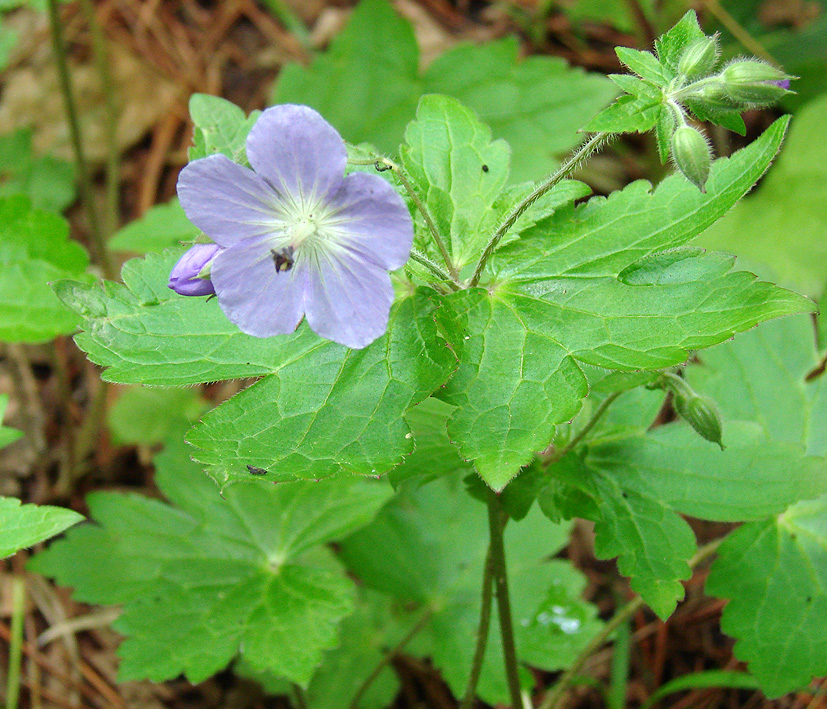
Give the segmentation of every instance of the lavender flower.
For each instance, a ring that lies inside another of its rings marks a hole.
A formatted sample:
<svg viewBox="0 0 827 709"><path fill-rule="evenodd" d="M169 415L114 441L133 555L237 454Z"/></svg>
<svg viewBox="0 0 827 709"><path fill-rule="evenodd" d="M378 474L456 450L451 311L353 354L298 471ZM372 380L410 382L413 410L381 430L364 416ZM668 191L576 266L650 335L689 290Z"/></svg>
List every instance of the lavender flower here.
<svg viewBox="0 0 827 709"><path fill-rule="evenodd" d="M388 271L400 268L408 259L413 237L412 221L404 202L385 179L365 173L344 174L348 154L341 136L315 111L305 106L286 104L264 110L247 138L246 149L252 171L219 154L193 161L180 172L177 194L189 219L221 247L212 264L211 278L222 311L244 332L261 338L293 332L304 316L316 334L352 348L364 348L385 331L394 294Z"/></svg>
<svg viewBox="0 0 827 709"><path fill-rule="evenodd" d="M215 290L210 278L208 271L211 262L220 250L218 244L196 244L183 254L170 273L168 286L179 294L189 296L198 296L214 294Z"/></svg>

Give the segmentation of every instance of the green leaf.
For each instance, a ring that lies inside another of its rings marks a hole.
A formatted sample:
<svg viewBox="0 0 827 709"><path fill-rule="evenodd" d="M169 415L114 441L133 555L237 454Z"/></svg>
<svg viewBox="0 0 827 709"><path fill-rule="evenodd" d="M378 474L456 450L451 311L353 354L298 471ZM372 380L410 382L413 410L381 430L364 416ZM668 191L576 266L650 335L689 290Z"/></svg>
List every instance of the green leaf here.
<svg viewBox="0 0 827 709"><path fill-rule="evenodd" d="M655 42L655 46L658 59L664 71L664 76L668 81L676 76L679 62L685 48L697 40L705 36L698 23L697 17L694 10L689 10L676 24Z"/></svg>
<svg viewBox="0 0 827 709"><path fill-rule="evenodd" d="M118 231L108 244L112 250L139 253L162 252L166 249L178 247L182 243L193 243L201 232L187 218L176 197L170 202L153 206L141 217L133 221Z"/></svg>
<svg viewBox="0 0 827 709"><path fill-rule="evenodd" d="M126 390L108 411L107 422L116 443L137 443L145 445L153 445L169 439L171 430L183 432L208 406L195 389L164 389L136 387Z"/></svg>
<svg viewBox="0 0 827 709"><path fill-rule="evenodd" d="M0 264L3 268L3 277L0 283L0 339L9 342L46 342L57 335L72 332L78 321L77 317L61 304L49 286L50 282L65 278L84 279L89 257L79 243L69 240L67 222L60 216L33 208L27 196L0 198Z"/></svg>
<svg viewBox="0 0 827 709"><path fill-rule="evenodd" d="M827 95L804 105L793 123L783 152L758 189L717 223L713 225L696 240L697 245L727 251L738 255L743 263L763 278L772 279L811 296L819 296L827 279L827 241L824 237L823 225L827 219L827 144L822 140L823 118L827 109Z"/></svg>
<svg viewBox="0 0 827 709"><path fill-rule="evenodd" d="M181 253L167 253L129 260L122 269L123 284L105 281L99 284L86 284L69 281L55 283L55 293L84 320L75 341L94 363L106 367L102 377L108 381L154 385L185 385L235 378L260 376L277 371L286 362L323 344L321 340L304 325L296 333L274 339L253 337L240 332L224 315L215 299L181 297L167 287L168 274Z"/></svg>
<svg viewBox="0 0 827 709"><path fill-rule="evenodd" d="M763 692L771 699L805 687L813 677L827 675L827 496L814 500L797 503L776 518L744 525L730 534L721 546L707 581L706 590L710 594L729 599L722 616L721 629L737 638L735 653L738 658L748 663Z"/></svg>
<svg viewBox="0 0 827 709"><path fill-rule="evenodd" d="M220 97L203 94L194 94L190 97L189 106L190 115L194 124L193 145L189 150L189 159L193 160L213 154L220 153L241 164L246 164L246 141L247 135L260 114L260 111L253 111L248 118L238 106Z"/></svg>
<svg viewBox="0 0 827 709"><path fill-rule="evenodd" d="M183 673L193 684L206 679L240 654L253 668L274 673L306 686L322 655L338 641L337 623L353 609L354 585L320 545L340 538L367 524L391 493L388 486L376 481L353 478L275 486L262 484L235 486L222 495L191 461L180 442L157 459L159 487L177 507L136 495L97 492L87 499L96 525L83 525L31 561L30 568L75 588L75 597L86 602L124 605L124 612L115 627L127 637L120 647L120 680L147 678L160 682Z"/></svg>
<svg viewBox="0 0 827 709"><path fill-rule="evenodd" d="M699 437L685 423L677 422L648 431L658 408L640 404L640 396L652 397L655 404L662 395L656 392L623 393L589 437L582 460L571 459L549 469L560 481L588 496L562 507L564 513L596 519L597 549L599 555L621 554L620 569L634 577L642 573L622 555L647 555L656 550L657 564L674 564L672 581L682 578L678 571L692 551L687 545L679 554L670 549L678 537L668 526L685 526L675 512L715 521L758 520L784 511L789 504L823 495L827 488L827 380L822 376L807 382L806 376L817 367L820 358L813 345L813 328L809 317L801 316L772 322L702 354L702 364L689 367L686 376L694 390L714 398L724 418L725 452ZM553 487L541 495L541 506L560 515L559 490ZM601 526L608 514L631 527L624 532L606 528L605 543L601 543ZM635 504L625 518L614 510L621 499L631 504L644 498L646 505ZM643 567L644 576L669 580L668 573L653 574ZM633 587L641 589L639 581L633 577ZM629 533L646 535L637 540Z"/></svg>
<svg viewBox="0 0 827 709"><path fill-rule="evenodd" d="M387 334L364 350L351 350L327 341L316 340L312 348L292 352L273 373L211 411L188 433L188 440L196 447L195 458L208 466L210 475L221 484L249 478L248 465L265 470L269 480L288 480L294 477L319 478L339 472L380 475L400 463L413 448L410 431L402 416L409 407L423 400L451 375L457 360L440 336L434 317L436 293L423 288L393 304Z"/></svg>
<svg viewBox="0 0 827 709"><path fill-rule="evenodd" d="M535 451L544 449L551 440L555 425L574 416L587 392L586 379L574 361L556 339L554 323L529 318L521 309L522 304L507 293L489 294L484 288L460 291L446 300L445 310L450 310L454 325L464 333L459 369L437 396L457 408L448 421L448 435L457 445L463 458L474 460L475 466L486 483L496 490L501 490L533 456Z"/></svg>
<svg viewBox="0 0 827 709"><path fill-rule="evenodd" d="M480 608L480 586L488 539L486 508L466 494L458 476L445 477L421 487L405 486L397 497L383 509L374 522L342 543L342 557L349 568L368 586L401 600L420 604L421 612L432 611L431 620L406 652L430 656L457 697L464 692L472 660ZM584 577L564 561L547 559L566 543L567 527L550 525L536 510L518 524L509 525L505 531L505 545L519 660L550 671L567 667L601 625L592 606L579 599ZM492 622L478 693L481 698L492 704L508 702L508 693L502 670L502 652L496 621ZM531 675L522 670L522 682L527 689L532 685Z"/></svg>
<svg viewBox="0 0 827 709"><path fill-rule="evenodd" d="M536 180L550 173L557 165L557 157L576 147L580 140L577 133L585 122L615 96L616 91L602 75L590 74L569 66L561 58L538 56L521 57L520 44L514 36L502 40L475 45L459 45L437 58L423 74L423 91L446 94L456 98L476 112L482 122L490 127L495 138L505 138L511 149L511 176L513 180Z"/></svg>
<svg viewBox="0 0 827 709"><path fill-rule="evenodd" d="M429 95L422 98L417 109L416 119L408 125L405 135L406 145L401 148L403 164L434 220L454 263L460 270L479 255L496 225L491 223L492 206L501 193L508 177L509 147L502 139L492 143L490 130L481 123L471 111L456 100L446 96Z"/></svg>
<svg viewBox="0 0 827 709"><path fill-rule="evenodd" d="M812 309L812 302L766 283L756 283L751 273L731 272L732 258L693 250L674 250L723 213L758 179L779 147L786 121L780 120L757 141L728 160L716 161L705 196L678 175L668 179L652 192L646 182L635 183L606 200L597 199L579 207L562 207L495 253L486 288L466 291L446 297L441 316L452 321L446 327L460 330L460 368L438 396L458 408L448 423L449 435L490 486L500 490L535 453L550 444L556 425L577 413L587 385L577 362L618 370L658 369L684 362L690 351L710 346L769 318Z"/></svg>
<svg viewBox="0 0 827 709"><path fill-rule="evenodd" d="M10 196L18 194L26 194L35 207L58 213L62 212L75 200L75 172L73 164L67 161L49 156L36 157L32 145L32 131L28 128L22 128L0 137L0 196Z"/></svg>
<svg viewBox="0 0 827 709"><path fill-rule="evenodd" d="M423 483L456 472L471 472L474 468L459 456L457 449L450 441L447 431L447 422L454 408L434 397L429 397L419 404L409 409L403 416L410 427L415 447L413 452L405 458L403 462L390 471L389 480L395 489L407 480L416 477Z"/></svg>
<svg viewBox="0 0 827 709"><path fill-rule="evenodd" d="M22 431L1 425L9 399L8 395L0 394L0 448L5 447L19 438L23 435Z"/></svg>
<svg viewBox="0 0 827 709"><path fill-rule="evenodd" d="M0 559L13 555L19 550L32 546L58 534L82 520L83 516L71 510L52 506L28 504L22 505L19 499L7 497L0 497Z"/></svg>
<svg viewBox="0 0 827 709"><path fill-rule="evenodd" d="M587 495L589 502L573 510L578 516L591 517L595 523L595 555L600 559L618 558L618 570L631 578L631 585L662 620L668 618L685 593L681 581L689 578L691 574L688 561L696 551L695 537L689 525L664 502L649 494L643 494L624 485L624 481L610 470L570 456L551 466L549 472L559 480ZM596 508L599 512L597 517L591 516Z"/></svg>
<svg viewBox="0 0 827 709"><path fill-rule="evenodd" d="M665 75L663 67L658 59L651 52L641 51L626 47L616 47L615 51L618 57L623 64L643 79L652 83L658 86L666 86L669 82L669 78Z"/></svg>
<svg viewBox="0 0 827 709"><path fill-rule="evenodd" d="M610 106L595 116L583 127L583 131L613 133L636 132L644 133L652 129L656 124L664 109L659 98L632 96L634 95L626 94L621 96Z"/></svg>
<svg viewBox="0 0 827 709"><path fill-rule="evenodd" d="M540 57L521 58L517 40L511 37L477 46L459 45L437 58L423 74L418 72L419 56L411 24L397 15L387 0L361 0L344 31L334 39L328 52L315 57L309 68L292 63L282 70L274 94L274 103L291 102L314 106L352 143L371 142L380 152L395 153L422 94L437 93L452 95L476 112L492 129L495 138L505 138L512 147L512 178L518 181L538 179L557 165L556 156L573 148L577 142L576 130L615 95L614 89L604 77L571 68L558 58Z"/></svg>

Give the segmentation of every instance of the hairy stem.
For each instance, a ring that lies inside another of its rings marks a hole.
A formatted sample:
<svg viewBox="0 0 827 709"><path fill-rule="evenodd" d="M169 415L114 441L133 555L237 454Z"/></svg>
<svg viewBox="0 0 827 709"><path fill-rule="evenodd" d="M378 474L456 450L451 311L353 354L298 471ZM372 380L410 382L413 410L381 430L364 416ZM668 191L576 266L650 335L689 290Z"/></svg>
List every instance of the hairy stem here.
<svg viewBox="0 0 827 709"><path fill-rule="evenodd" d="M117 113L114 87L105 39L96 15L92 0L82 0L81 5L91 36L92 53L95 65L100 78L105 104L105 122L107 155L105 180L106 206L103 222L103 238L110 236L118 228L119 203L119 156L117 138Z"/></svg>
<svg viewBox="0 0 827 709"><path fill-rule="evenodd" d="M522 701L520 692L518 668L510 603L503 534L504 526L503 512L498 495L492 490L488 489L488 509L490 540L491 570L495 589L505 665L505 672L513 709L521 709Z"/></svg>
<svg viewBox="0 0 827 709"><path fill-rule="evenodd" d="M91 238L94 245L94 254L106 277L111 279L115 276L112 260L103 235L94 201L91 178L86 160L68 64L58 6L58 0L48 0L50 31L61 92L69 126L75 161L77 166L81 196L89 225Z"/></svg>
<svg viewBox="0 0 827 709"><path fill-rule="evenodd" d="M626 621L640 608L644 605L643 599L638 596L621 608L592 639L578 656L572 665L563 674L551 690L544 698L538 709L555 709L562 704L562 700L572 681L588 660L608 639L617 628ZM723 537L707 544L700 548L687 564L693 569L710 556L715 553L722 542Z"/></svg>
<svg viewBox="0 0 827 709"><path fill-rule="evenodd" d="M350 709L358 709L359 702L365 693L376 679L378 678L382 671L404 648L414 637L426 627L433 614L433 609L430 608L425 611L417 622L409 632L390 650L384 655L382 659L359 687L353 697L349 705Z"/></svg>
<svg viewBox="0 0 827 709"><path fill-rule="evenodd" d="M448 273L426 256L415 249L412 249L410 255L410 259L427 268L435 275L442 280L446 281L452 290L456 291L459 289L459 285L452 279Z"/></svg>
<svg viewBox="0 0 827 709"><path fill-rule="evenodd" d="M399 165L384 156L369 160L348 160L353 165L374 165L378 172L390 170L394 173L409 195L423 218L424 222L444 261L450 275L450 280L459 286L459 275L442 238L430 214L413 186Z"/></svg>
<svg viewBox="0 0 827 709"><path fill-rule="evenodd" d="M576 150L563 164L560 168L534 190L516 206L492 236L479 261L470 282L470 286L476 286L479 282L481 275L488 260L503 237L525 211L538 199L549 191L584 162L587 158L610 140L612 136L607 133L596 133Z"/></svg>
<svg viewBox="0 0 827 709"><path fill-rule="evenodd" d="M585 438L611 405L623 392L613 392L603 401L587 423L583 427L561 451L553 451L553 445L538 455L542 463L546 467L560 460L575 448Z"/></svg>
<svg viewBox="0 0 827 709"><path fill-rule="evenodd" d="M467 687L459 709L471 709L473 704L485 656L490 625L491 611L493 592L493 568L491 546L490 543L486 557L482 584L480 617L478 627L476 645Z"/></svg>

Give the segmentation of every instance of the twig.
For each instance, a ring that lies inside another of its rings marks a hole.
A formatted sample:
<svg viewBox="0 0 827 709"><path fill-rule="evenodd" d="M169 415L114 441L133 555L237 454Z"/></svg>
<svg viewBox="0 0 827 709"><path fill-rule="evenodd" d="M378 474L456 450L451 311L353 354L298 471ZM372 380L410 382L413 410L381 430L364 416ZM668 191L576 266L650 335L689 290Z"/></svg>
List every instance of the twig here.
<svg viewBox="0 0 827 709"><path fill-rule="evenodd" d="M21 680L20 675L22 655L23 633L23 625L25 606L25 584L21 575L14 575L12 582L12 599L11 638L9 651L8 682L8 688L6 694L6 709L17 709Z"/></svg>
<svg viewBox="0 0 827 709"><path fill-rule="evenodd" d="M762 58L774 65L778 67L778 63L772 55L724 8L720 4L717 0L702 0L702 5L714 16L719 20L740 44L752 54Z"/></svg>

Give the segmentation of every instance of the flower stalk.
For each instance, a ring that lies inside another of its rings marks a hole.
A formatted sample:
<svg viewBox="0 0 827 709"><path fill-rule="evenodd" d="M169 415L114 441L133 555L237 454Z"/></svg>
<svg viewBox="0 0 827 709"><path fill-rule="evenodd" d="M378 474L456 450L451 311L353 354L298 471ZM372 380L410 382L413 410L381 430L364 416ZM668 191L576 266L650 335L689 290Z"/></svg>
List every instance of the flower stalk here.
<svg viewBox="0 0 827 709"><path fill-rule="evenodd" d="M607 133L601 132L595 134L583 144L564 162L562 166L517 205L492 236L483 253L469 282L470 287L478 285L482 273L487 263L500 241L523 213L538 199L552 189L577 168L594 153L610 141L614 136Z"/></svg>

